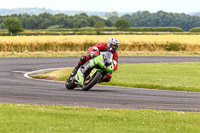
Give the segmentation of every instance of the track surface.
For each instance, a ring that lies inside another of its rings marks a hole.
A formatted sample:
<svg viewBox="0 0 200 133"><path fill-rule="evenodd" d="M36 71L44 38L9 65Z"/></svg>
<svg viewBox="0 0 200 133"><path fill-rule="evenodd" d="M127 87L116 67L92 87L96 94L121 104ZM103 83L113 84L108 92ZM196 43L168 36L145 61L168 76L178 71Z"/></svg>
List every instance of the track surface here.
<svg viewBox="0 0 200 133"><path fill-rule="evenodd" d="M73 90L65 90L64 83L43 81L28 79L24 77L24 73L41 69L51 68L68 67L73 67L77 62L79 58L72 57L67 58L0 58L0 102L7 103L34 104L55 105L82 106L102 108L118 108L141 109L158 109L167 110L190 111L200 111L200 93L166 91L146 89L129 88L119 87L97 86L93 87L91 91L84 92L79 89ZM119 57L120 63L151 63L174 62L200 62L200 57Z"/></svg>

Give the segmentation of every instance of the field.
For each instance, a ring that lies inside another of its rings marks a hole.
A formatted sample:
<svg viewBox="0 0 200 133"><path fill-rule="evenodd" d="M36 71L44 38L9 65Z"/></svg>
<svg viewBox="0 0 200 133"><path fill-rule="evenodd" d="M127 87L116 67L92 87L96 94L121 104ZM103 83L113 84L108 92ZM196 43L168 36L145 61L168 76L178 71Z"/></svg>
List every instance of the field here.
<svg viewBox="0 0 200 133"><path fill-rule="evenodd" d="M4 37L0 37L0 51L1 55L6 52L11 54L27 52L47 52L70 51L87 51L89 47L100 42L106 42L110 36L107 35L97 36L92 35L90 36L71 35L73 36L16 36L10 37L6 36ZM200 35L114 35L113 37L118 38L120 42L119 52L127 51L130 52L155 52L153 53L160 52L178 52L176 53L185 52L191 54L200 54Z"/></svg>
<svg viewBox="0 0 200 133"><path fill-rule="evenodd" d="M200 113L184 112L167 111L149 110L136 110L114 109L96 109L92 108L70 107L58 106L26 105L4 104L0 104L0 125L0 132L5 133L65 133L74 133L72 132L81 133L127 133L138 132L147 133L151 132L172 133L177 133L200 132L200 125L199 127L200 119Z"/></svg>

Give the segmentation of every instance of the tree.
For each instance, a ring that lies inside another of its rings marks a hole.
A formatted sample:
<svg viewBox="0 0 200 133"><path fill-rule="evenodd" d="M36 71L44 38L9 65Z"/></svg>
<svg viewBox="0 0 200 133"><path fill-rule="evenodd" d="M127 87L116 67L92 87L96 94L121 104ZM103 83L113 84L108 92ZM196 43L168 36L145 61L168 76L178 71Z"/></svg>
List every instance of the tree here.
<svg viewBox="0 0 200 133"><path fill-rule="evenodd" d="M103 21L97 21L95 24L95 28L98 29L100 29L104 28L105 24Z"/></svg>
<svg viewBox="0 0 200 133"><path fill-rule="evenodd" d="M11 17L4 19L4 27L7 28L8 31L10 35L20 32L24 31L23 30L21 21L20 21L16 18Z"/></svg>
<svg viewBox="0 0 200 133"><path fill-rule="evenodd" d="M108 20L114 23L118 20L119 20L119 17L117 16L112 16L108 18Z"/></svg>
<svg viewBox="0 0 200 133"><path fill-rule="evenodd" d="M98 35L99 35L101 30L103 30L103 29L105 25L106 24L102 21L97 21L95 25L96 30Z"/></svg>
<svg viewBox="0 0 200 133"><path fill-rule="evenodd" d="M118 17L118 12L114 11L112 12L107 12L105 13L105 17L107 18L114 17L112 16Z"/></svg>
<svg viewBox="0 0 200 133"><path fill-rule="evenodd" d="M130 21L131 21L131 15L130 14L126 14L122 16L121 15L121 19L126 19Z"/></svg>
<svg viewBox="0 0 200 133"><path fill-rule="evenodd" d="M78 30L79 23L77 22L75 22L74 25L74 32L77 32Z"/></svg>
<svg viewBox="0 0 200 133"><path fill-rule="evenodd" d="M76 22L74 24L74 28L78 28L79 24L80 23Z"/></svg>
<svg viewBox="0 0 200 133"><path fill-rule="evenodd" d="M115 28L116 26L119 30L128 29L126 28L130 27L130 21L126 19L120 19L115 22Z"/></svg>
<svg viewBox="0 0 200 133"><path fill-rule="evenodd" d="M4 25L0 23L0 28L2 31L4 27L2 26Z"/></svg>

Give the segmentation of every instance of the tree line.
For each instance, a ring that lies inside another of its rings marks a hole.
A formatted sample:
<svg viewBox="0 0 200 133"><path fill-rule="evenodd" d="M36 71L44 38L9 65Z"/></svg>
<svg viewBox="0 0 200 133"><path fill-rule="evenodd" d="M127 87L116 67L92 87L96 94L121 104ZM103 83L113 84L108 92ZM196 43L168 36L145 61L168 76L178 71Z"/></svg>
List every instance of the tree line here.
<svg viewBox="0 0 200 133"><path fill-rule="evenodd" d="M159 11L155 13L151 13L147 11L142 11L144 12L137 12L131 15L126 14L119 18L124 18L129 20L131 22L131 26L134 27L178 27L184 30L184 31L188 31L192 28L196 27L200 27L200 17L198 16L193 16L182 13L181 14L177 13L168 13L163 11ZM110 17L109 20L115 20L119 19L114 17L111 19Z"/></svg>
<svg viewBox="0 0 200 133"><path fill-rule="evenodd" d="M6 18L11 17L18 18L21 22L23 26L24 29L41 29L66 28L75 28L90 27L94 27L97 21L101 21L106 25L104 26L110 27L112 26L112 22L108 20L106 20L97 16L88 16L87 14L83 13L72 16L71 16L64 14L59 14L53 15L45 12L38 15L20 14L19 15L15 14L4 16L0 16L0 24L2 29L3 27L3 20Z"/></svg>
<svg viewBox="0 0 200 133"><path fill-rule="evenodd" d="M3 29L5 28L4 21L7 18L11 17L16 18L21 21L23 29L49 29L70 28L95 27L109 27L124 25L124 23L128 23L128 26L133 27L178 27L184 30L185 31L189 31L191 28L196 27L200 27L200 17L187 15L183 13L182 14L174 13L169 13L161 11L155 13L151 13L147 11L141 11L131 14L126 14L120 17L119 17L117 13L115 12L108 14L107 13L107 18L102 18L98 16L90 16L85 13L83 13L72 16L64 14L57 14L53 15L49 13L42 13L38 15L20 14L15 14L3 16L0 16L0 28ZM123 19L124 21L120 23L116 23L117 21ZM121 26L120 30L121 29L123 29L123 26Z"/></svg>

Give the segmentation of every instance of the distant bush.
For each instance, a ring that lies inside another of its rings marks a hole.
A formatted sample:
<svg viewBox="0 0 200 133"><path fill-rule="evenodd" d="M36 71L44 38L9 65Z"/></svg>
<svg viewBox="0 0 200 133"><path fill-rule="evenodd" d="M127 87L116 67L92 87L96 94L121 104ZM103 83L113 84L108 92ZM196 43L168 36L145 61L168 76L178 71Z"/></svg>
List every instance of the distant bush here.
<svg viewBox="0 0 200 133"><path fill-rule="evenodd" d="M190 32L200 32L200 27L196 27L191 29L190 28Z"/></svg>

